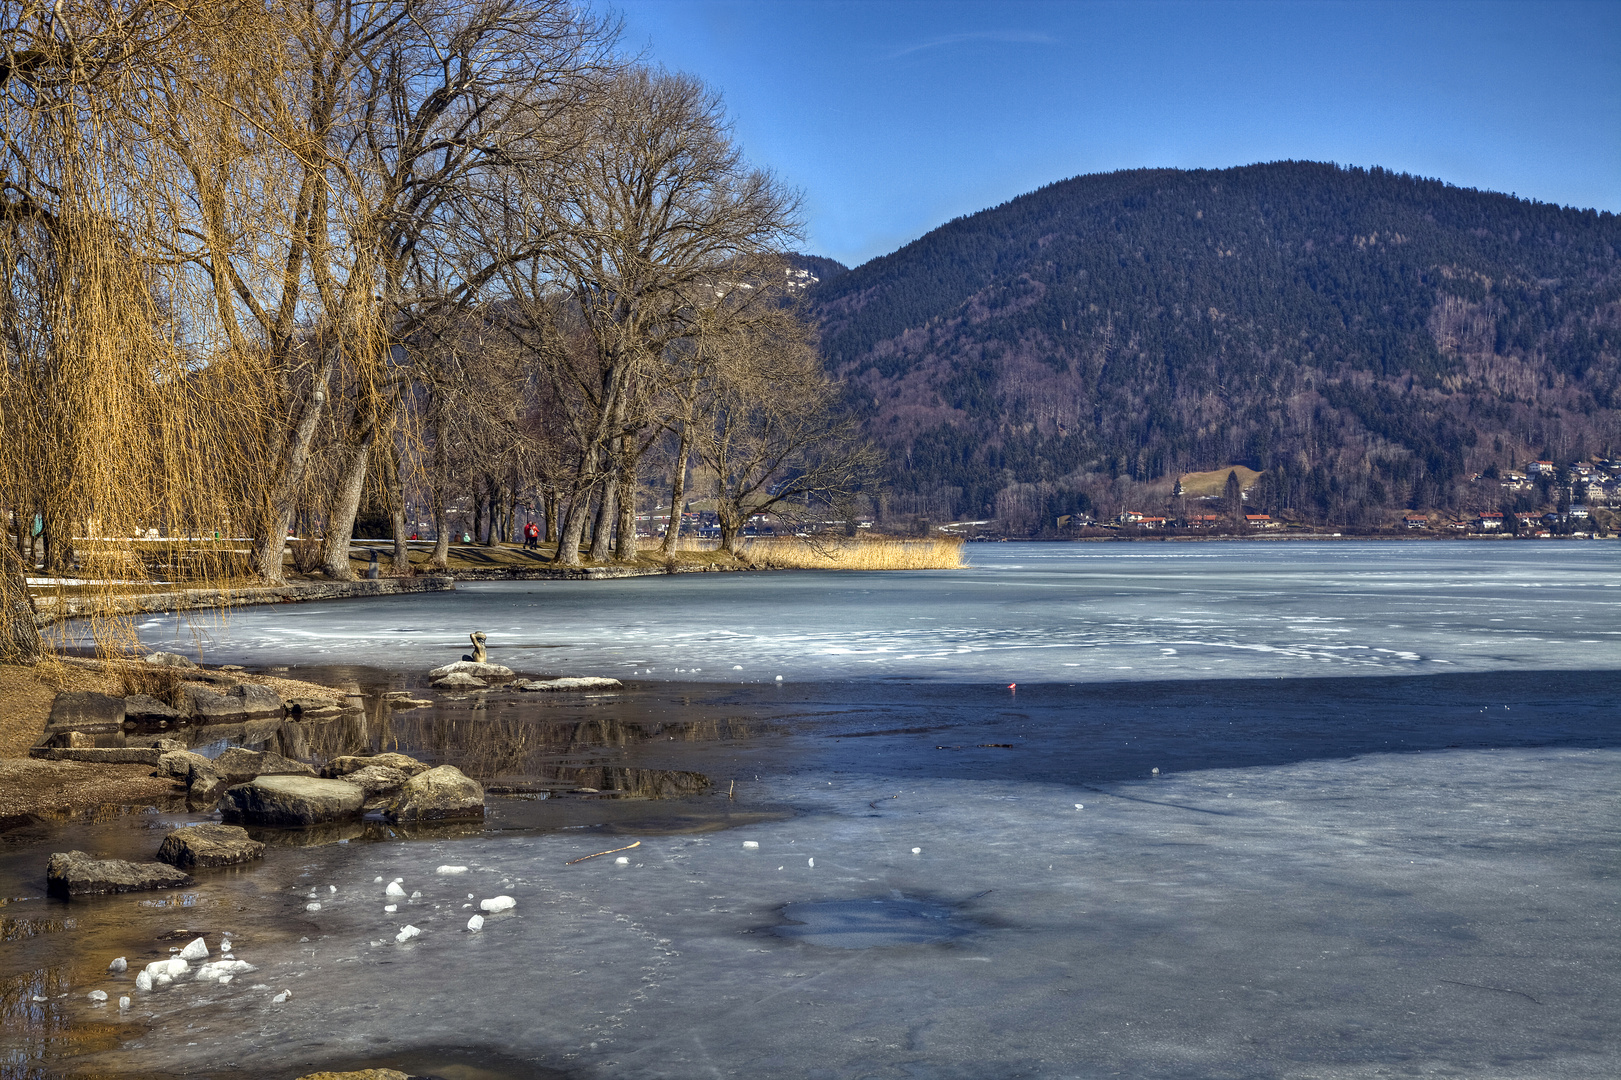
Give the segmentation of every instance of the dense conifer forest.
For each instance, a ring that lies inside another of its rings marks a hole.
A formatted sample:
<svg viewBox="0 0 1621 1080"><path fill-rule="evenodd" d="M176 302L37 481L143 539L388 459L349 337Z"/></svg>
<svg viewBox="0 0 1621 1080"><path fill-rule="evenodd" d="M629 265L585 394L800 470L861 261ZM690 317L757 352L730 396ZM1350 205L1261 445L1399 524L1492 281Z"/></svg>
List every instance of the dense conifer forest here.
<svg viewBox="0 0 1621 1080"><path fill-rule="evenodd" d="M1387 171L1288 161L1216 171L1139 170L1073 178L947 224L895 252L842 274L823 273L810 298L828 368L845 379L871 434L893 455L888 511L937 521L992 517L1033 528L1064 513L1164 508L1177 475L1240 463L1265 472L1250 500L1258 509L1355 526L1410 508L1457 512L1499 505L1499 486L1470 480L1539 460L1614 454L1621 420L1621 223L1614 214L1565 208Z"/></svg>

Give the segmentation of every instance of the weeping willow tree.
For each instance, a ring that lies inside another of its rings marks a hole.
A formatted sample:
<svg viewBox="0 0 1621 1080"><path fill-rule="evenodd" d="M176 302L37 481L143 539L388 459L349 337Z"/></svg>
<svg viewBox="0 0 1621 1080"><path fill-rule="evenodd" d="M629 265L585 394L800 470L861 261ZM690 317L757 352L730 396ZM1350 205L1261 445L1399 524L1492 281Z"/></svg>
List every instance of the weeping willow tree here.
<svg viewBox="0 0 1621 1080"><path fill-rule="evenodd" d="M212 535L230 522L230 506L212 483L221 427L231 416L198 373L203 364L176 335L176 301L183 293L181 268L155 257L136 227L153 161L122 121L144 71L201 34L222 29L216 12L203 24L182 4L57 4L6 4L0 30L6 48L0 59L0 430L0 502L7 526L0 570L0 660L32 659L41 651L27 577L38 567L61 603L70 591L87 602L97 642L108 648L122 642L127 628L115 615L115 596L175 570L179 551L143 541L150 530L170 535ZM193 577L228 573L226 561L201 561Z"/></svg>

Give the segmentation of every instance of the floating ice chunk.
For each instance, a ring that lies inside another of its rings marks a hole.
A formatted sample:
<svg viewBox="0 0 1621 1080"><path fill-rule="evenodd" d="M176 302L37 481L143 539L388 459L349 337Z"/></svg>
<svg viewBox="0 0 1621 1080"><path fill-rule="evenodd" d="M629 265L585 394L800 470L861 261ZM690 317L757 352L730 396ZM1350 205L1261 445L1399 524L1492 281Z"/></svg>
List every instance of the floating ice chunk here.
<svg viewBox="0 0 1621 1080"><path fill-rule="evenodd" d="M515 908L516 904L515 899L507 895L500 895L493 898L483 900L480 904L481 910L493 914Z"/></svg>
<svg viewBox="0 0 1621 1080"><path fill-rule="evenodd" d="M741 665L734 665L731 670L738 671L744 670Z"/></svg>
<svg viewBox="0 0 1621 1080"><path fill-rule="evenodd" d="M226 985L230 983L235 976L227 974L217 977L217 983L221 985Z"/></svg>
<svg viewBox="0 0 1621 1080"><path fill-rule="evenodd" d="M808 867L814 868L815 864L814 857L808 859Z"/></svg>
<svg viewBox="0 0 1621 1080"><path fill-rule="evenodd" d="M783 682L783 676L777 675L774 681L779 682Z"/></svg>
<svg viewBox="0 0 1621 1080"><path fill-rule="evenodd" d="M338 890L335 885L328 885L330 895L331 894L335 894Z"/></svg>
<svg viewBox="0 0 1621 1080"><path fill-rule="evenodd" d="M402 943L421 934L421 929L408 924L401 928L395 939L397 943Z"/></svg>
<svg viewBox="0 0 1621 1080"><path fill-rule="evenodd" d="M442 875L451 875L467 873L469 868L464 865L442 865L436 868L436 873Z"/></svg>
<svg viewBox="0 0 1621 1080"><path fill-rule="evenodd" d="M291 991L285 989L272 998L272 1004L282 1004L291 998Z"/></svg>
<svg viewBox="0 0 1621 1080"><path fill-rule="evenodd" d="M170 985L174 980L170 975L165 972L160 972L155 977L154 981L156 986L161 987Z"/></svg>
<svg viewBox="0 0 1621 1080"><path fill-rule="evenodd" d="M628 865L629 861L628 857L620 856L615 861L617 865Z"/></svg>
<svg viewBox="0 0 1621 1080"><path fill-rule="evenodd" d="M1080 803L1074 804L1076 810L1084 810L1084 804Z"/></svg>
<svg viewBox="0 0 1621 1080"><path fill-rule="evenodd" d="M470 917L467 923L467 930L475 932L481 930L484 924L484 919L482 915L475 914Z"/></svg>
<svg viewBox="0 0 1621 1080"><path fill-rule="evenodd" d="M40 995L33 995L31 999L34 1003L43 1003L49 1001L48 997Z"/></svg>
<svg viewBox="0 0 1621 1080"><path fill-rule="evenodd" d="M170 978L174 978L188 970L189 964L185 956L176 956L170 958L166 963L166 973Z"/></svg>
<svg viewBox="0 0 1621 1080"><path fill-rule="evenodd" d="M475 895L476 894L470 893L466 895L469 900L474 899Z"/></svg>
<svg viewBox="0 0 1621 1080"><path fill-rule="evenodd" d="M121 956L112 960L108 966L108 970L115 973L124 973L127 969L127 962L126 958Z"/></svg>
<svg viewBox="0 0 1621 1080"><path fill-rule="evenodd" d="M153 987L153 981L152 976L147 970L143 970L136 976L135 986L138 991L147 992L151 991Z"/></svg>
<svg viewBox="0 0 1621 1080"><path fill-rule="evenodd" d="M220 960L201 965L198 970L196 976L197 981L205 982L249 972L256 970L254 966L244 961L238 960Z"/></svg>
<svg viewBox="0 0 1621 1080"><path fill-rule="evenodd" d="M402 898L406 896L405 890L400 886L398 882L391 882L385 890L385 895L389 897L395 897Z"/></svg>
<svg viewBox="0 0 1621 1080"><path fill-rule="evenodd" d="M376 876L373 883L382 883L384 879L380 876Z"/></svg>
<svg viewBox="0 0 1621 1080"><path fill-rule="evenodd" d="M1151 769L1151 774L1156 776L1160 774L1160 770L1157 766Z"/></svg>
<svg viewBox="0 0 1621 1080"><path fill-rule="evenodd" d="M912 854L917 855L921 854L921 847L914 847L910 850Z"/></svg>
<svg viewBox="0 0 1621 1080"><path fill-rule="evenodd" d="M759 845L758 841L749 840L743 842L743 847L746 849L758 849Z"/></svg>
<svg viewBox="0 0 1621 1080"><path fill-rule="evenodd" d="M305 905L305 910L311 912L319 911L322 907L321 903L317 902L310 902Z"/></svg>
<svg viewBox="0 0 1621 1080"><path fill-rule="evenodd" d="M397 877L391 880L393 884L402 884L404 879L401 877Z"/></svg>
<svg viewBox="0 0 1621 1080"><path fill-rule="evenodd" d="M387 913L395 913L398 909L398 904L388 904L383 910Z"/></svg>
<svg viewBox="0 0 1621 1080"><path fill-rule="evenodd" d="M120 996L118 1003L120 1010L127 1010L131 1005L131 998L128 996Z"/></svg>
<svg viewBox="0 0 1621 1080"><path fill-rule="evenodd" d="M228 938L220 943L220 950L222 954L230 954L233 948L232 943Z"/></svg>
<svg viewBox="0 0 1621 1080"><path fill-rule="evenodd" d="M411 893L410 898L411 900L415 900L421 898L422 894L420 890L416 890Z"/></svg>
<svg viewBox="0 0 1621 1080"><path fill-rule="evenodd" d="M105 1003L108 999L108 995L105 991L99 990L93 990L88 995L89 1000L94 1003Z"/></svg>

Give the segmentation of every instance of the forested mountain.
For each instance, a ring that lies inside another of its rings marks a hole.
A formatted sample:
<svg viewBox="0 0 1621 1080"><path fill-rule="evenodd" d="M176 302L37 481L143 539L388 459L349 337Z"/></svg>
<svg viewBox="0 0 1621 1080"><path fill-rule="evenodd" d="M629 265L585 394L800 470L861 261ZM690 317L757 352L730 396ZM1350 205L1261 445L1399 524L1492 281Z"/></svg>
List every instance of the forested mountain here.
<svg viewBox="0 0 1621 1080"><path fill-rule="evenodd" d="M1613 214L1569 209L1396 173L1290 161L1222 170L1139 170L1072 178L943 226L896 252L822 281L808 292L829 368L846 379L872 433L895 457L890 513L944 520L994 516L1018 528L1079 508L1105 513L1166 496L1178 474L1241 463L1266 472L1251 499L1263 508L1354 525L1406 507L1460 510L1499 503L1497 484L1470 483L1471 474L1536 458L1566 460L1616 450L1621 417L1621 221Z"/></svg>

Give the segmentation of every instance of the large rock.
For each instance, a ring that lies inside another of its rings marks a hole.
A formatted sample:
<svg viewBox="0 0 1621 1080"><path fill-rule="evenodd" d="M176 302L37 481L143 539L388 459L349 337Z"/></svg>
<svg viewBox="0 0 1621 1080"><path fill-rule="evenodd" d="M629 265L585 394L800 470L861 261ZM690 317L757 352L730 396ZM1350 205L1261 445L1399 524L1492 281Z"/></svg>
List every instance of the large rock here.
<svg viewBox="0 0 1621 1080"><path fill-rule="evenodd" d="M358 786L344 781L303 776L262 776L254 781L229 788L220 801L221 813L227 822L282 827L302 827L360 816L365 800L364 790Z"/></svg>
<svg viewBox="0 0 1621 1080"><path fill-rule="evenodd" d="M454 674L463 674L485 679L494 678L511 678L514 674L513 670L502 665L469 661L459 661L432 670L429 674L430 680L438 680Z"/></svg>
<svg viewBox="0 0 1621 1080"><path fill-rule="evenodd" d="M158 860L184 870L217 867L249 862L263 857L266 845L250 838L245 829L238 826L215 824L199 824L176 829L165 838L156 856Z"/></svg>
<svg viewBox="0 0 1621 1080"><path fill-rule="evenodd" d="M47 867L48 890L53 894L63 896L128 892L183 887L192 884L192 879L182 871L161 863L138 863L114 859L101 860L81 851L52 854Z"/></svg>
<svg viewBox="0 0 1621 1080"><path fill-rule="evenodd" d="M271 752L253 751L238 746L225 751L212 760L212 769L233 783L240 783L260 776L271 775L298 775L314 777L318 774L312 766Z"/></svg>
<svg viewBox="0 0 1621 1080"><path fill-rule="evenodd" d="M127 722L139 725L177 724L183 717L179 711L157 699L146 695L135 694L124 697L125 718Z"/></svg>
<svg viewBox="0 0 1621 1080"><path fill-rule="evenodd" d="M361 769L373 766L380 766L401 771L409 777L428 770L430 766L406 755L392 752L368 756L341 756L333 759L323 767L321 775L330 778L341 778Z"/></svg>
<svg viewBox="0 0 1621 1080"><path fill-rule="evenodd" d="M57 761L75 761L98 764L131 764L155 766L160 759L160 751L150 748L112 747L76 747L72 748L35 748L30 751L30 756Z"/></svg>
<svg viewBox="0 0 1621 1080"><path fill-rule="evenodd" d="M419 1080L407 1074L396 1070L382 1068L340 1072L324 1071L307 1074L297 1080Z"/></svg>
<svg viewBox="0 0 1621 1080"><path fill-rule="evenodd" d="M47 731L75 731L96 734L108 734L121 733L125 719L125 704L123 698L93 692L79 691L64 691L56 695L47 724Z"/></svg>
<svg viewBox="0 0 1621 1080"><path fill-rule="evenodd" d="M482 679L464 672L452 672L434 680L431 684L432 688L445 689L480 689L485 688L489 685Z"/></svg>
<svg viewBox="0 0 1621 1080"><path fill-rule="evenodd" d="M452 766L444 765L429 770L407 780L388 809L387 816L391 821L413 822L481 818L484 814L484 792L482 786Z"/></svg>
<svg viewBox="0 0 1621 1080"><path fill-rule="evenodd" d="M159 651L145 656L144 659L147 664L184 669L196 669L197 665L188 658L179 654Z"/></svg>
<svg viewBox="0 0 1621 1080"><path fill-rule="evenodd" d="M362 788L368 798L383 792L392 791L403 786L409 778L407 774L399 770L380 765L372 765L347 774L343 779Z"/></svg>
<svg viewBox="0 0 1621 1080"><path fill-rule="evenodd" d="M173 750L160 755L157 765L157 774L180 783L189 784L194 770L212 771L213 767L211 760L200 754L186 750Z"/></svg>
<svg viewBox="0 0 1621 1080"><path fill-rule="evenodd" d="M182 712L203 724L231 723L270 718L280 718L284 711L283 703L277 695L266 687L255 684L244 683L232 686L222 692L202 685L187 684L180 689Z"/></svg>

